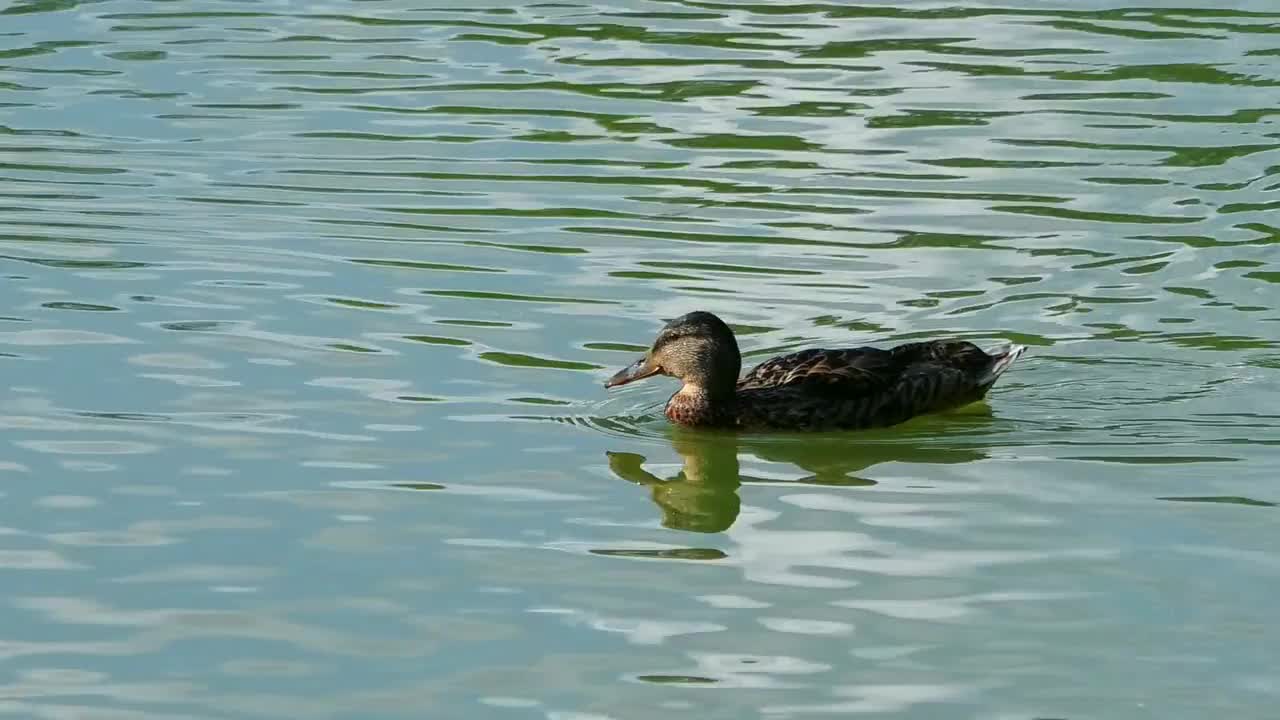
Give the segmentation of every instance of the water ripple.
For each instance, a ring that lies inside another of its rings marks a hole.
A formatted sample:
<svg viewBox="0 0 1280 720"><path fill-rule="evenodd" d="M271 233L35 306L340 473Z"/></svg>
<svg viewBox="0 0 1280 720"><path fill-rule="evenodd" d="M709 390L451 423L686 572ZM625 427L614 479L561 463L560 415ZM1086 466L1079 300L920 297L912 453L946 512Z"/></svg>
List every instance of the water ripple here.
<svg viewBox="0 0 1280 720"><path fill-rule="evenodd" d="M1276 644L1264 598L1277 579L1270 525L1276 448L1277 199L1276 10L1269 2L1041 6L614 0L589 4L188 3L24 1L0 10L0 265L5 498L0 570L41 575L40 593L14 593L0 652L13 666L3 710L30 717L402 716L496 717L517 710L551 718L773 716L822 714L1035 716L1258 715L1276 693L1259 675ZM947 335L1033 348L983 406L857 436L689 434L669 427L660 410L674 386L663 378L606 393L599 381L643 352L663 321L698 307L730 321L750 363L799 347L881 344Z"/></svg>

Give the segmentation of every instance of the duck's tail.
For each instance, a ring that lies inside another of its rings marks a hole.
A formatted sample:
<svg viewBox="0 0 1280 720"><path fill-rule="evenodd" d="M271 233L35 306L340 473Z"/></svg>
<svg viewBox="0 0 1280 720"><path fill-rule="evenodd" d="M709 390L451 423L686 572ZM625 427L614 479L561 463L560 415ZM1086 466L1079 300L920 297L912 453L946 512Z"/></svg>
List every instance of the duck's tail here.
<svg viewBox="0 0 1280 720"><path fill-rule="evenodd" d="M1011 344L991 352L992 361L990 365L978 378L978 385L983 388L988 388L995 383L999 376L1003 373L1027 350L1027 346Z"/></svg>

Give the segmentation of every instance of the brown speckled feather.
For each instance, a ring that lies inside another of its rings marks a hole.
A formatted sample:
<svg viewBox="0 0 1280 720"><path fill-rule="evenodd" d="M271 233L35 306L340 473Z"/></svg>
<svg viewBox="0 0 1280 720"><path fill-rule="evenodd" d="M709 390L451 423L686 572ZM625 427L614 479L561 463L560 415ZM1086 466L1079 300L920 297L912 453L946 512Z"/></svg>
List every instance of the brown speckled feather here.
<svg viewBox="0 0 1280 720"><path fill-rule="evenodd" d="M979 400L1011 359L1009 352L990 355L966 341L948 340L905 344L886 350L872 348L807 350L770 359L747 373L738 383L734 424L742 428L855 429L893 425L920 414L947 409Z"/></svg>
<svg viewBox="0 0 1280 720"><path fill-rule="evenodd" d="M842 394L857 392L865 393L883 389L889 377L885 372L891 361L891 353L873 348L851 349L812 349L773 358L752 369L738 383L738 390L775 388L787 386L817 386L810 389L826 388Z"/></svg>

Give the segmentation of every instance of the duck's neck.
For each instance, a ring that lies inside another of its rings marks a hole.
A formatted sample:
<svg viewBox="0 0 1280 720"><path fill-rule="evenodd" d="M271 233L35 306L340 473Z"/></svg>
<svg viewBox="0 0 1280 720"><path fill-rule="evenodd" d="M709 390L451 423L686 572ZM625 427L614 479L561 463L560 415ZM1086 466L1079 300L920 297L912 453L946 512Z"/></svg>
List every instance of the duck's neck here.
<svg viewBox="0 0 1280 720"><path fill-rule="evenodd" d="M734 386L714 392L700 384L686 383L682 388L670 397L665 409L665 415L671 421L680 425L695 426L721 426L732 425L735 414L736 395Z"/></svg>

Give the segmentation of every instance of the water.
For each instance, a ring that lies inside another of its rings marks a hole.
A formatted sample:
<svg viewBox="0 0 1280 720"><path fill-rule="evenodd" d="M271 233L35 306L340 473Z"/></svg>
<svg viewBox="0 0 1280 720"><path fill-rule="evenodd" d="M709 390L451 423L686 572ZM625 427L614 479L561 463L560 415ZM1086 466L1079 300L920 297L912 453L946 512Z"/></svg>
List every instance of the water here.
<svg viewBox="0 0 1280 720"><path fill-rule="evenodd" d="M1280 14L1271 2L815 3L614 0L592 3L28 2L0 10L0 337L3 509L0 711L21 718L806 718L1264 718L1275 708L1277 541L1277 289ZM751 359L802 346L880 344L944 334L1033 346L982 407L862 435L740 437L672 431L659 416L670 381L647 381L607 394L599 383L646 345L663 320L699 307L731 320Z"/></svg>

